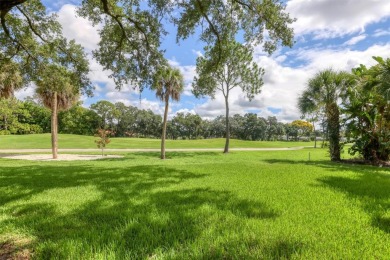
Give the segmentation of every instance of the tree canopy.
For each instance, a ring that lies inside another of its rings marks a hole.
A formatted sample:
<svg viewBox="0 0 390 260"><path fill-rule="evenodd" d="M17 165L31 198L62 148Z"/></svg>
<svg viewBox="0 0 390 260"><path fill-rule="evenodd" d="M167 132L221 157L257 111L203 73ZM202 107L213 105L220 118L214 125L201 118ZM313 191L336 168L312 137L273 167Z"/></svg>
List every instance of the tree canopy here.
<svg viewBox="0 0 390 260"><path fill-rule="evenodd" d="M223 52L231 37L243 31L243 40L248 43L248 47L262 44L267 52L272 53L278 45L293 46L293 31L290 25L294 20L285 11L285 4L279 0L265 0L261 1L243 0L214 1L208 0L185 0L181 1L157 0L142 1L138 0L127 1L123 0L83 0L78 13L98 25L101 38L98 49L94 51L94 55L104 68L112 72L111 76L119 88L126 84L141 88L151 85L152 78L158 67L167 64L160 46L161 38L165 35L163 21L173 22L177 28L177 41L185 39L194 34L197 29L202 28L200 39L210 47L210 64L218 65L223 62L224 57ZM38 45L43 42L67 56L71 57L72 51L66 48L66 42L61 33L61 27L57 21L55 14L48 14L42 2L37 0L0 1L1 24L0 35L2 59L13 59L18 61L26 72L22 75L31 76L40 62L40 52ZM263 37L266 31L267 37Z"/></svg>

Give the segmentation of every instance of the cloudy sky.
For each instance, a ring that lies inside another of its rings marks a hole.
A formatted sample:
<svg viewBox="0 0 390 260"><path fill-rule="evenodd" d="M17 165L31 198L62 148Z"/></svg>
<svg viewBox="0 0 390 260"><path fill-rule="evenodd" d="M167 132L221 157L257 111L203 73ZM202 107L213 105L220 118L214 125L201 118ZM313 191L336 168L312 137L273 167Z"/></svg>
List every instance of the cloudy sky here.
<svg viewBox="0 0 390 260"><path fill-rule="evenodd" d="M349 71L360 64L370 65L375 64L371 57L375 56L390 57L390 0L288 0L286 11L298 20L293 26L295 33L296 43L293 48L282 48L278 50L271 56L266 55L260 48L256 51L255 59L265 70L263 91L250 103L239 90L235 90L230 98L231 114L244 114L249 112L256 113L262 117L275 116L280 120L286 122L298 119L300 115L296 107L297 98L304 88L308 79L321 69L331 68ZM202 52L203 44L196 38L188 39L177 44L175 40L175 29L168 26L169 35L164 38L162 48L166 50L166 57L172 65L181 69L186 81L186 87L180 103L174 103L171 108L170 117L179 112L186 112L197 113L205 118L212 118L224 114L224 103L222 95L217 95L215 99L195 99L191 93L191 82L195 74L195 62L197 57ZM108 78L109 73L102 70L101 66L91 58L91 70L90 77L96 87L94 98L83 98L83 105L87 107L91 104L103 99L113 102L120 102L146 109L150 109L159 114L163 114L163 106L150 91L145 91L141 94L129 87L117 91L112 80ZM65 36L83 45L88 52L96 48L99 37L96 29L86 20L76 16L75 11L80 0L67 0L57 1L43 0L49 10L56 12L62 25ZM28 89L17 94L21 98L31 95L34 90Z"/></svg>

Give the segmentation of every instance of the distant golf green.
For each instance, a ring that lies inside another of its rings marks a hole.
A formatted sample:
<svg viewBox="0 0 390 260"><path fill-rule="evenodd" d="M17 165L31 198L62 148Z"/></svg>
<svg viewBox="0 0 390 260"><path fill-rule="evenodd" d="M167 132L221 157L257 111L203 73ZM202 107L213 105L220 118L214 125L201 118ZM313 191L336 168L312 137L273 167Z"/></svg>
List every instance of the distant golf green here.
<svg viewBox="0 0 390 260"><path fill-rule="evenodd" d="M390 169L335 163L330 162L325 149L304 149L293 151L233 152L229 154L218 152L167 152L168 160L160 160L158 152L123 153L124 158L95 161L46 161L42 162L0 159L0 258L12 254L15 259L30 259L16 256L26 256L36 259L390 259Z"/></svg>
<svg viewBox="0 0 390 260"><path fill-rule="evenodd" d="M0 136L0 149L28 149L49 148L51 147L50 134L36 134L32 135L12 135ZM288 147L313 146L314 142L300 142L278 141L246 141L231 139L231 148L275 148ZM111 138L111 142L106 148L116 148L118 149L125 148L143 149L160 148L160 139L136 138ZM223 148L225 140L222 137L217 139L187 140L167 140L166 148ZM97 148L94 142L97 138L90 136L73 135L67 134L59 134L59 148Z"/></svg>

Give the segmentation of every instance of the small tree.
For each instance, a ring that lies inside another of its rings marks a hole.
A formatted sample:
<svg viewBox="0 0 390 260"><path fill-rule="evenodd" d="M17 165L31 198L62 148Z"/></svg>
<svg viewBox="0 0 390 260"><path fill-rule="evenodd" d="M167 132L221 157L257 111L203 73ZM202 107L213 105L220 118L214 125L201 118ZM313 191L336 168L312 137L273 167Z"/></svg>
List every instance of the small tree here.
<svg viewBox="0 0 390 260"><path fill-rule="evenodd" d="M252 59L252 55L249 49L232 39L233 40L226 44L223 56L225 57L224 61L220 63L220 66L211 70L211 64L213 60L213 56L212 48L206 47L205 57L199 57L197 60L197 68L196 68L198 75L194 80L193 85L193 93L196 97L209 96L213 99L218 89L223 94L225 102L226 114L225 120L226 134L226 139L224 153L228 153L229 151L230 130L229 113L229 96L232 89L239 87L246 95L249 100L253 99L255 95L260 93L263 82L262 78L265 71L257 65Z"/></svg>
<svg viewBox="0 0 390 260"><path fill-rule="evenodd" d="M106 147L111 141L109 138L109 136L113 133L112 131L99 128L97 131L97 135L96 133L95 136L96 137L100 138L97 140L95 140L95 144L96 143L98 148L102 150L102 156L104 156L104 150Z"/></svg>

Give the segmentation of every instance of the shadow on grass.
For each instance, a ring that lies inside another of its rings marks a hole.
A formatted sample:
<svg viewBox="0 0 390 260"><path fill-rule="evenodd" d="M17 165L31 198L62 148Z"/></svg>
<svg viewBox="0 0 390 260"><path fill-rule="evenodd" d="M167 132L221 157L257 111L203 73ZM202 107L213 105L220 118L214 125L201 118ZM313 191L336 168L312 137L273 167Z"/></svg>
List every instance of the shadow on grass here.
<svg viewBox="0 0 390 260"><path fill-rule="evenodd" d="M328 186L347 194L351 198L360 200L363 208L371 217L372 226L376 227L390 234L390 175L388 174L370 172L367 168L367 170L356 171L360 174L355 178L331 176L320 178L319 181Z"/></svg>
<svg viewBox="0 0 390 260"><path fill-rule="evenodd" d="M0 177L0 190L3 194L0 198L0 205L10 217L0 223L6 226L20 227L28 231L29 235L38 238L33 246L36 258L55 259L69 258L80 259L106 258L129 259L147 258L167 254L172 258L190 257L194 249L200 257L207 256L211 250L207 248L193 249L193 244L202 239L206 230L211 230L217 236L222 232L247 219L275 219L279 214L265 204L257 201L240 199L230 192L213 190L204 188L178 188L177 184L208 176L204 174L195 174L188 171L162 166L135 166L123 168L102 168L91 166L48 166L10 167L2 167L2 173ZM42 201L31 200L33 196L57 188L61 189L82 187L87 188L92 186L97 190L90 190L98 194L91 200L84 200L80 205L64 211L62 204L69 204L69 198L48 198ZM238 251L232 247L226 257L233 258ZM245 246L245 241L238 241L237 248ZM242 256L251 256L247 253ZM214 231L214 226L218 231Z"/></svg>
<svg viewBox="0 0 390 260"><path fill-rule="evenodd" d="M245 242L247 246L241 250L236 250L242 245L242 241L238 239L232 239L222 244L217 247L211 247L206 253L202 255L201 259L273 259L277 260L284 259L299 259L300 254L304 248L304 244L300 242L290 241L286 239L282 239L278 241L269 241L265 243L254 238L252 238Z"/></svg>
<svg viewBox="0 0 390 260"><path fill-rule="evenodd" d="M364 210L371 216L372 226L380 229L387 233L390 233L390 170L387 168L381 168L374 166L344 164L327 161L313 161L277 160L264 160L269 163L294 164L303 164L322 168L334 174L318 178L318 181L325 186L347 194L350 198L359 200ZM357 173L354 177L337 176L333 173L344 172L345 171Z"/></svg>
<svg viewBox="0 0 390 260"><path fill-rule="evenodd" d="M76 187L82 185L111 185L115 187L115 185L125 185L129 190L138 191L144 189L152 189L156 187L162 187L182 182L188 179L200 178L206 176L201 174L194 174L189 172L162 166L132 166L124 168L102 168L91 166L54 166L44 165L46 166L1 167L0 188L2 195L0 198L0 206L17 199L29 198L33 195L50 189Z"/></svg>

